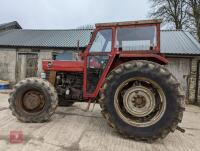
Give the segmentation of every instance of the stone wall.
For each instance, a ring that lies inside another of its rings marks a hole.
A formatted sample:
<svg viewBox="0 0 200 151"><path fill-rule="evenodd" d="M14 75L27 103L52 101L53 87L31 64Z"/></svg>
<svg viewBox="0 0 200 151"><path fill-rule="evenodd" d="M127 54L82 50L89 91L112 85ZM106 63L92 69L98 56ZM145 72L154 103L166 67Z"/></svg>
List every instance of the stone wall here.
<svg viewBox="0 0 200 151"><path fill-rule="evenodd" d="M24 53L22 52L27 53L37 53L38 55L38 74L36 75L40 76L41 72L43 71L42 68L42 60L47 60L52 59L52 55L54 51L55 53L55 50L49 49L32 50L30 49L20 49L19 48L18 53ZM56 52L63 52L63 50L56 50Z"/></svg>
<svg viewBox="0 0 200 151"><path fill-rule="evenodd" d="M196 58L192 59L191 64L191 70L189 78L189 103L194 103L195 99L196 85L196 79L197 69L197 65L198 59L194 59Z"/></svg>
<svg viewBox="0 0 200 151"><path fill-rule="evenodd" d="M198 94L197 98L197 102L200 106L200 75L199 75L198 88Z"/></svg>
<svg viewBox="0 0 200 151"><path fill-rule="evenodd" d="M40 50L38 58L38 75L39 77L42 71L42 60L47 60L52 59L52 54L53 50Z"/></svg>
<svg viewBox="0 0 200 151"><path fill-rule="evenodd" d="M198 62L200 59L200 57L196 56L190 57L185 57L184 59L184 55L181 59L180 57L182 56L178 56L177 59L174 55L172 59L171 56L167 56L167 57L170 62L168 66L167 64L167 67L177 78L182 85L185 91L186 99L187 103L194 104L195 102L196 86L197 88L196 82L197 70L197 66ZM199 85L198 96L197 100L199 103L200 105L200 75L199 78Z"/></svg>
<svg viewBox="0 0 200 151"><path fill-rule="evenodd" d="M20 49L19 48L18 53L34 53L38 55L38 69L37 76L41 76L40 75L42 71L42 60L45 60L52 59L52 54L53 50L48 50L42 49L38 50L34 49L36 50L28 49ZM23 74L22 72L21 74Z"/></svg>
<svg viewBox="0 0 200 151"><path fill-rule="evenodd" d="M30 53L34 53L38 54L38 76L40 76L40 74L42 71L42 60L46 59L50 59L52 58L52 54L53 50L41 50L23 49L17 49L19 50L13 49L6 49L0 48L0 80L7 80L11 82L11 84L14 84L20 80L21 80L20 77L25 77L23 71L25 72L26 70L20 70L20 69L25 67L19 67L17 61L18 63L18 54L21 53L25 53L23 54ZM19 73L23 75L18 75L18 69L21 72ZM23 65L22 63L21 65Z"/></svg>
<svg viewBox="0 0 200 151"><path fill-rule="evenodd" d="M15 83L16 81L15 77L16 75L16 60L17 56L16 53L16 49L4 49L0 48L0 80L8 80L12 83Z"/></svg>
<svg viewBox="0 0 200 151"><path fill-rule="evenodd" d="M197 92L198 92L198 96L197 96L197 103L200 105L200 59L198 61L197 64L199 64L199 66L197 65L197 68L199 67L199 83L198 83L198 89ZM197 69L198 70L198 69Z"/></svg>

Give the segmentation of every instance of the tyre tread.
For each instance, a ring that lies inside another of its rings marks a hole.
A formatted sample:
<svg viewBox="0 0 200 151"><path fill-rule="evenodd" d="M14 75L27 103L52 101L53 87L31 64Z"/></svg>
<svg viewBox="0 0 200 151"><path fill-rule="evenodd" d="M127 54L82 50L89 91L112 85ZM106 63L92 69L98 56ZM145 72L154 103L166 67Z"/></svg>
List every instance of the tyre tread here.
<svg viewBox="0 0 200 151"><path fill-rule="evenodd" d="M48 121L55 111L57 107L58 101L57 93L54 87L47 81L40 78L28 78L21 81L15 85L13 91L9 94L9 98L8 100L9 104L9 108L11 109L13 115L20 121L28 123L40 123ZM16 107L15 103L16 95L15 95L18 89L20 89L21 86L28 84L34 84L36 83L40 85L47 91L49 92L47 93L52 95L49 95L51 101L51 105L50 107L42 117L40 116L32 118L33 117L28 117L20 116L16 111Z"/></svg>

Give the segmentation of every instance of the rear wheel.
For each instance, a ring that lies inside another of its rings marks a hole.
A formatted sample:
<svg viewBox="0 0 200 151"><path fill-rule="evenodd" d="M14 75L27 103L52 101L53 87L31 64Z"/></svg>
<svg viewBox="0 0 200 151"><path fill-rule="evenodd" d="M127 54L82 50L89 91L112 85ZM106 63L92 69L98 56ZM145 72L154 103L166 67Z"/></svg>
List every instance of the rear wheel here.
<svg viewBox="0 0 200 151"><path fill-rule="evenodd" d="M163 138L171 131L173 132L176 128L178 124L182 119L184 107L184 95L183 95L179 84L172 74L170 74L168 70L158 64L146 61L132 61L121 65L112 71L108 77L105 81L100 94L100 104L102 108L102 113L108 122L111 127L116 128L119 132L125 136L132 138L136 140L153 141L159 138Z"/></svg>
<svg viewBox="0 0 200 151"><path fill-rule="evenodd" d="M37 78L29 78L19 82L14 88L12 93L10 94L9 103L9 107L11 110L13 115L19 120L23 122L36 122L34 123L40 122L44 122L50 119L50 118L53 114L54 113L57 106L58 101L57 94L53 86L47 81Z"/></svg>

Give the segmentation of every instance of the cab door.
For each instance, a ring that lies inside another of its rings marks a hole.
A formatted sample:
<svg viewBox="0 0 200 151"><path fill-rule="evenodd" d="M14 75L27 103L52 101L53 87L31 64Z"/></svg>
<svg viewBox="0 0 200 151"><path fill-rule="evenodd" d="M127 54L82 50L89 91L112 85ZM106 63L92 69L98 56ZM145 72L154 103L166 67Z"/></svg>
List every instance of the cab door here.
<svg viewBox="0 0 200 151"><path fill-rule="evenodd" d="M86 51L85 63L84 78L84 97L96 97L98 93L100 87L102 83L103 78L104 79L113 60L114 55L112 55L113 51L113 29L111 28L107 28L109 29L102 29L97 31L93 39L92 43Z"/></svg>

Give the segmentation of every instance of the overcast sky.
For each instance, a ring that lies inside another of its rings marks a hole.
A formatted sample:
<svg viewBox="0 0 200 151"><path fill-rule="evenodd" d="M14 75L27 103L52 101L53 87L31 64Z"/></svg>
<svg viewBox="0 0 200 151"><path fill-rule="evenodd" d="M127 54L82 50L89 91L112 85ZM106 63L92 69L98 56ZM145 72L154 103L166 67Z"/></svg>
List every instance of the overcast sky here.
<svg viewBox="0 0 200 151"><path fill-rule="evenodd" d="M20 25L24 28L29 29L60 29L75 28L81 26L81 25L92 24L100 22L123 21L143 19L146 19L149 9L150 5L148 0L0 0L0 7L1 5L0 14L0 24L3 23L13 21L18 21Z"/></svg>

